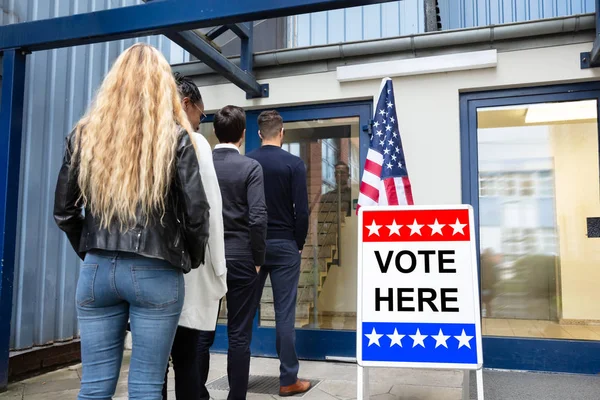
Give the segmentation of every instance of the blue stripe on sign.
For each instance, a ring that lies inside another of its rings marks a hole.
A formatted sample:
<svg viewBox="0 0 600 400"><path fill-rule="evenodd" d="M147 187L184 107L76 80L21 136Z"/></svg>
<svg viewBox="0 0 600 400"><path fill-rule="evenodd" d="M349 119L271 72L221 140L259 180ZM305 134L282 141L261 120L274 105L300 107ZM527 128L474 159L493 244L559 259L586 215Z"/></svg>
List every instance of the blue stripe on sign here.
<svg viewBox="0 0 600 400"><path fill-rule="evenodd" d="M477 364L477 344L475 332L475 324L420 323L377 323L363 322L362 353L362 360L367 361L396 362L431 363Z"/></svg>

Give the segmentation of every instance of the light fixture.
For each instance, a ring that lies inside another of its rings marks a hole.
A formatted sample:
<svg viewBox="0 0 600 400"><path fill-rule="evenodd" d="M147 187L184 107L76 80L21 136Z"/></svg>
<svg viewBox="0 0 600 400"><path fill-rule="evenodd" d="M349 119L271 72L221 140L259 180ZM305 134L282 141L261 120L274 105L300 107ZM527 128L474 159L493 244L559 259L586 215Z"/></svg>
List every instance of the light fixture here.
<svg viewBox="0 0 600 400"><path fill-rule="evenodd" d="M369 63L337 67L337 81L342 82L376 79L380 79L386 77L393 77L428 74L479 69L486 68L496 67L497 63L497 51L495 49L481 51L460 53L427 57L421 57L398 60Z"/></svg>
<svg viewBox="0 0 600 400"><path fill-rule="evenodd" d="M566 121L587 120L592 120L597 118L597 105L596 100L583 100L585 101L565 102L554 103L534 104L529 106L525 119L525 124L534 124Z"/></svg>

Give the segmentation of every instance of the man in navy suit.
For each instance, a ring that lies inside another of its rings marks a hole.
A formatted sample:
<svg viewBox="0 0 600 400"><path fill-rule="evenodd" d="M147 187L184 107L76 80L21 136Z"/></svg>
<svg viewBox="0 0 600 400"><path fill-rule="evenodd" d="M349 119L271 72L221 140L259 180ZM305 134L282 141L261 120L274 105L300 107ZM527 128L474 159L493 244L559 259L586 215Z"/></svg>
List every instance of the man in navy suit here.
<svg viewBox="0 0 600 400"><path fill-rule="evenodd" d="M228 337L229 341L227 370L230 389L228 400L245 400L249 377L250 359L250 345L252 334L252 323L258 307L257 291L259 287L259 271L265 260L267 224L267 215L262 168L257 161L241 155L239 149L244 139L246 128L245 112L237 106L226 106L214 115L214 132L220 143L215 148L213 152L214 165L220 187L223 203L223 219L225 235L225 254L227 270L227 295Z"/></svg>
<svg viewBox="0 0 600 400"><path fill-rule="evenodd" d="M295 321L296 303L301 264L301 253L307 236L309 220L306 168L303 160L281 149L284 133L283 118L275 111L265 111L258 116L259 134L262 140L262 147L247 155L258 161L263 169L265 181L265 190L268 212L267 252L265 264L260 272L261 280L260 293L269 275L273 290L276 324L276 345L280 363L280 396L290 396L308 391L310 387L310 382L298 379L299 364L295 347Z"/></svg>

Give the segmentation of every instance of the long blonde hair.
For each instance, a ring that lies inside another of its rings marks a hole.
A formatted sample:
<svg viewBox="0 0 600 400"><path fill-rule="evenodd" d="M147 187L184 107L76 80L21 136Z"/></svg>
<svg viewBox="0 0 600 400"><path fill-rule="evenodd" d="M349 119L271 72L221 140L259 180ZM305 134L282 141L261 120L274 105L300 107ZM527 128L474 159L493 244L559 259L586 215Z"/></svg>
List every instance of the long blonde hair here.
<svg viewBox="0 0 600 400"><path fill-rule="evenodd" d="M140 207L146 224L155 211L164 216L166 196L171 183L176 153L181 127L189 132L193 132L182 106L169 63L157 49L145 44L136 44L124 51L118 58L104 80L87 112L75 126L74 157L79 166L78 179L83 205L100 221L103 228L107 228L114 222L118 223L121 230L129 229L136 221L136 210Z"/></svg>

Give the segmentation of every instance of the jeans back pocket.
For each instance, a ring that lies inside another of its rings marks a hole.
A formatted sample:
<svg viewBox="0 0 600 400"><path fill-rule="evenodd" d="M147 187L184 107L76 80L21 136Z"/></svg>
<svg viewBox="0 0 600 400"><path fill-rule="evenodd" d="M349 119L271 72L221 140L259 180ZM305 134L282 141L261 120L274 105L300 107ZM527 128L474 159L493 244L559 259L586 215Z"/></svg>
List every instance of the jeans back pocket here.
<svg viewBox="0 0 600 400"><path fill-rule="evenodd" d="M78 280L76 292L76 300L78 305L82 307L90 304L95 301L94 291L94 287L98 265L99 264L83 264L80 269L79 279Z"/></svg>
<svg viewBox="0 0 600 400"><path fill-rule="evenodd" d="M182 286L182 271L172 268L133 266L131 268L133 282L135 291L136 301L143 305L154 308L162 308L177 303L180 296L180 286Z"/></svg>

